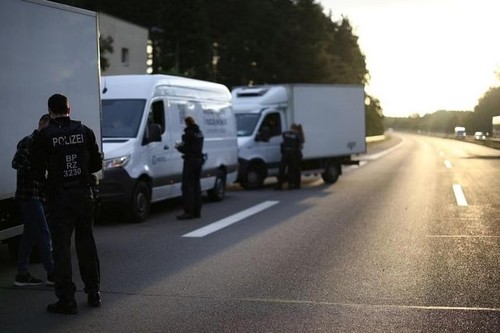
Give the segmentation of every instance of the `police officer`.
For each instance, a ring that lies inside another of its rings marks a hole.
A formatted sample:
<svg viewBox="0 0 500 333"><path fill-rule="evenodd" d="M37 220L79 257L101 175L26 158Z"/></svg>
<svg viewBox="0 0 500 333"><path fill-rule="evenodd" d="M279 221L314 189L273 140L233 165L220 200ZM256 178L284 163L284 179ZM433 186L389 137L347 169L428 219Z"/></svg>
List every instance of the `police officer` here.
<svg viewBox="0 0 500 333"><path fill-rule="evenodd" d="M178 216L177 219L182 220L197 218L201 218L201 187L200 182L202 166L204 161L202 152L204 139L203 134L199 127L195 122L194 118L187 116L184 121L186 126L182 138L182 142L176 146L177 150L183 154L183 158L182 191L184 213Z"/></svg>
<svg viewBox="0 0 500 333"><path fill-rule="evenodd" d="M301 157L302 140L300 135L298 132L296 124L292 124L291 129L282 133L281 153L282 155L279 169L278 182L275 188L280 191L287 175L290 189L300 188L300 168L299 164Z"/></svg>
<svg viewBox="0 0 500 333"><path fill-rule="evenodd" d="M78 121L71 120L69 116L70 110L68 99L63 95L55 94L48 99L48 109L52 118L47 127L42 130L33 142L33 168L37 178L43 180L47 171L47 214L52 235L55 270L55 294L59 300L55 304L48 304L47 311L54 313L74 314L78 312L75 297L76 287L72 279L71 249L71 239L75 231L75 244L81 277L85 285L84 289L87 294L87 301L90 306L96 307L101 306L100 289L100 265L93 233L93 219L94 199L91 187L95 181L92 173L99 171L102 167L102 156L99 151L93 131Z"/></svg>

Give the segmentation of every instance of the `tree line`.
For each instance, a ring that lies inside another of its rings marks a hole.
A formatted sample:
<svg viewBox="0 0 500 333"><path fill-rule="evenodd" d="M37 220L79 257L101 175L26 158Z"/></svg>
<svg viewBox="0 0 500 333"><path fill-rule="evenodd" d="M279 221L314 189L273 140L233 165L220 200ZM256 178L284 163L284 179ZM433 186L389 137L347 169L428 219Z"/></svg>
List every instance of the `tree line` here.
<svg viewBox="0 0 500 333"><path fill-rule="evenodd" d="M492 134L492 117L500 115L500 87L491 87L479 100L473 111L439 111L422 116L414 115L407 118L386 118L384 121L386 128L392 128L402 130L449 134L454 133L455 126L461 126L466 128L467 133L471 134L477 131Z"/></svg>
<svg viewBox="0 0 500 333"><path fill-rule="evenodd" d="M358 44L358 40L347 17L334 21L331 14L325 14L321 5L314 0L229 0L223 1L201 0L60 0L57 2L108 14L148 28L153 45L153 73L162 73L218 82L230 87L253 84L296 83L355 84L366 85L370 78L364 55ZM367 135L383 134L383 111L376 97L366 96ZM105 52L114 52L109 39L100 41Z"/></svg>

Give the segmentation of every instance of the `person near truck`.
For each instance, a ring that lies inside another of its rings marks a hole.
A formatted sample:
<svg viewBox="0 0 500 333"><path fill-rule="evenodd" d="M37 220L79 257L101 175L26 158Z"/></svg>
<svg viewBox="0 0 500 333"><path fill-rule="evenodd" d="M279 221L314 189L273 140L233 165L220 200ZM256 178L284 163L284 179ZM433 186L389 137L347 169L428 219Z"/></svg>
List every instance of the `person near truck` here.
<svg viewBox="0 0 500 333"><path fill-rule="evenodd" d="M70 119L70 105L66 96L59 94L54 94L48 100L48 109L52 118L47 126L38 134L33 143L33 168L37 179L44 181L47 172L46 186L47 190L47 216L52 235L55 270L55 292L58 302L48 305L47 311L52 313L75 314L79 311L75 299L76 288L72 276L71 247L71 240L73 232L75 233L75 244L81 278L85 285L88 306L97 307L101 305L100 288L100 265L93 233L93 224L94 196L92 189L96 181L93 173L102 169L102 156L99 151L94 132L80 122Z"/></svg>
<svg viewBox="0 0 500 333"><path fill-rule="evenodd" d="M186 126L182 138L182 142L176 146L177 150L183 154L182 190L182 196L184 212L176 218L182 220L192 219L201 217L201 186L200 182L202 166L204 162L203 149L204 138L203 134L193 117L187 116L184 121Z"/></svg>
<svg viewBox="0 0 500 333"><path fill-rule="evenodd" d="M30 274L29 269L30 257L34 246L36 245L39 251L40 258L47 273L46 285L54 285L54 264L52 254L51 236L45 215L44 206L43 184L35 180L33 176L30 160L33 140L44 127L46 127L50 120L50 114L45 114L39 119L38 128L18 142L17 149L12 162L12 167L17 170L16 181L16 190L15 197L19 204L24 227L17 258L17 273L14 283L15 286L29 286L42 284L43 280L34 277Z"/></svg>
<svg viewBox="0 0 500 333"><path fill-rule="evenodd" d="M299 136L300 144L298 158L297 163L297 167L295 175L295 179L293 183L296 185L296 189L301 187L301 166L303 155L302 151L305 143L305 137L302 125L297 123L296 122L294 129L298 134Z"/></svg>
<svg viewBox="0 0 500 333"><path fill-rule="evenodd" d="M303 137L300 132L299 128L296 124L292 124L290 130L282 132L282 142L280 146L281 150L281 158L279 170L278 182L274 189L281 190L286 179L288 179L289 189L296 189L300 188L300 163L302 155Z"/></svg>

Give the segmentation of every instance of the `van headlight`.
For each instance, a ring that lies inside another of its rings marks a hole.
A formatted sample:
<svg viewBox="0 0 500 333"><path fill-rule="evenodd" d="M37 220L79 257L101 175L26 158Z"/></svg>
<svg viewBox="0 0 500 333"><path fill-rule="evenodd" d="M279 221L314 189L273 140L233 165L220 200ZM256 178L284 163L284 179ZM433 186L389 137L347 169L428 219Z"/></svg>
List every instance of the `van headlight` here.
<svg viewBox="0 0 500 333"><path fill-rule="evenodd" d="M127 156L123 156L111 159L104 160L104 169L109 169L114 168L123 167L126 165L130 158L130 155L125 155Z"/></svg>

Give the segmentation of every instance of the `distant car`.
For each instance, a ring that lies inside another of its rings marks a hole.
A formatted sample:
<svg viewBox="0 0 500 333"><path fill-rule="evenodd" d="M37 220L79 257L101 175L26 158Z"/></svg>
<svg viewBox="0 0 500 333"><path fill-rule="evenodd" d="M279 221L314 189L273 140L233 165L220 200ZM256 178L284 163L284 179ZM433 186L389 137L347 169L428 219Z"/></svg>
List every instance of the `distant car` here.
<svg viewBox="0 0 500 333"><path fill-rule="evenodd" d="M485 140L486 138L485 134L483 132L477 131L479 132L475 132L474 137L477 140Z"/></svg>

